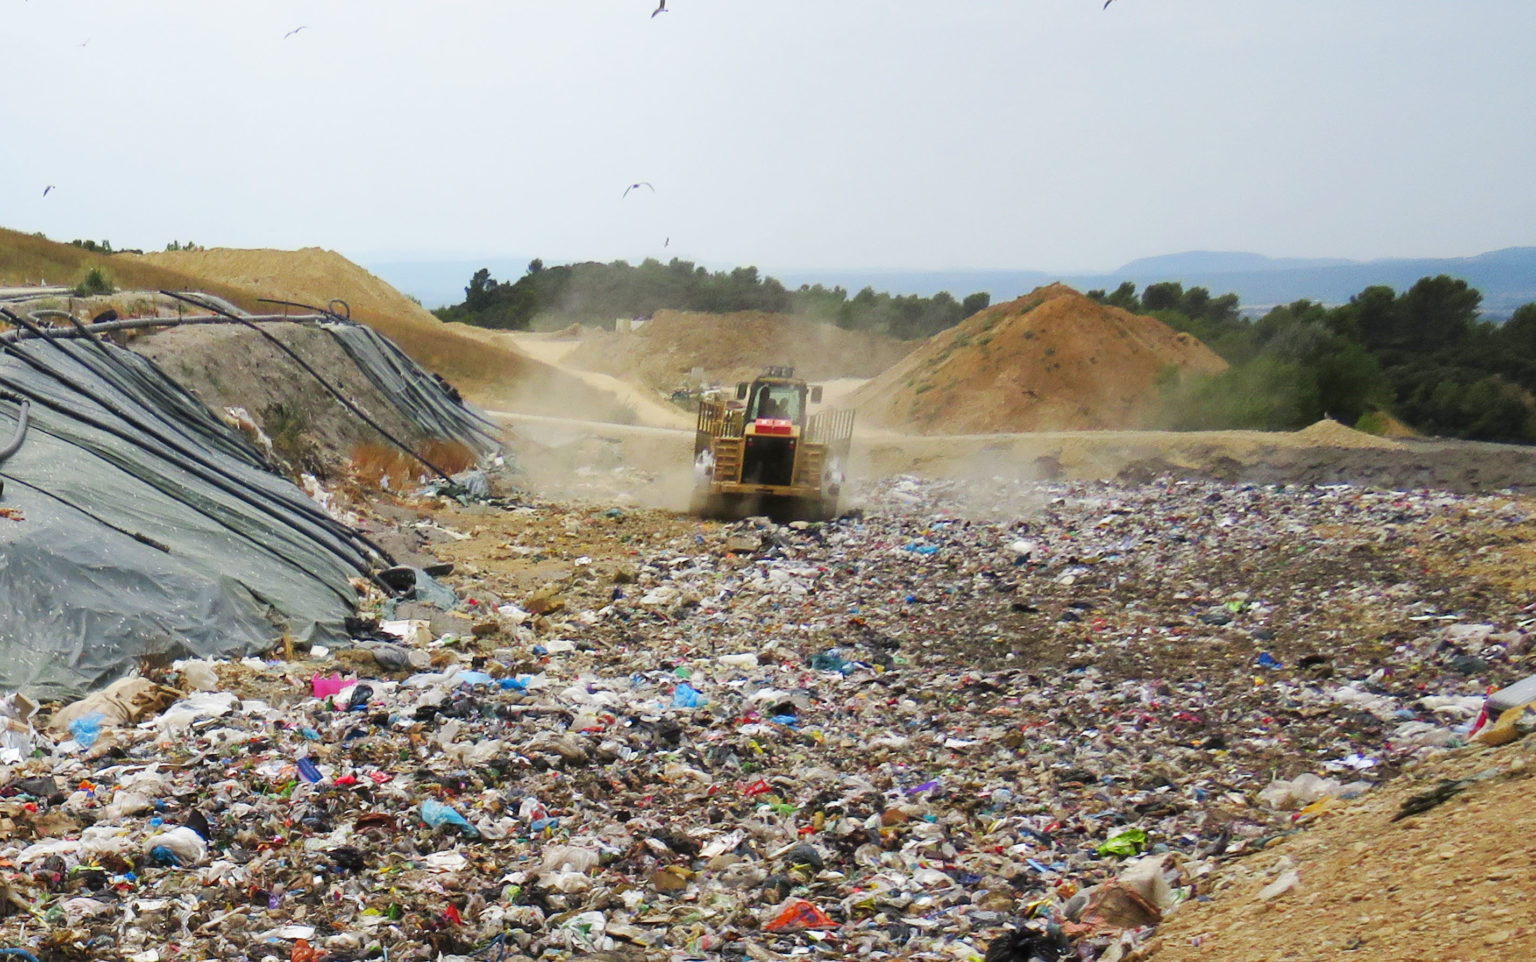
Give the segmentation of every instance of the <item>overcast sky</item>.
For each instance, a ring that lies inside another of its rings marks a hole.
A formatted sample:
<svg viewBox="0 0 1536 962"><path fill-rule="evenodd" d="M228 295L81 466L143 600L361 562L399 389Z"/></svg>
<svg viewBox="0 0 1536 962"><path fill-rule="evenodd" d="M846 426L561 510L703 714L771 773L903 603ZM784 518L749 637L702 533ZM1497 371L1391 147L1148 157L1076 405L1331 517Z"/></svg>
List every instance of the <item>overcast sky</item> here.
<svg viewBox="0 0 1536 962"><path fill-rule="evenodd" d="M548 262L682 257L712 265L754 264L768 271L816 268L1109 270L1133 258L1201 248L1306 257L1459 256L1536 242L1536 4L1528 0L1116 0L1105 10L1097 0L674 0L653 18L654 0L0 0L6 78L0 86L0 226L157 250L173 239L230 247L330 247L356 260L540 256Z"/></svg>

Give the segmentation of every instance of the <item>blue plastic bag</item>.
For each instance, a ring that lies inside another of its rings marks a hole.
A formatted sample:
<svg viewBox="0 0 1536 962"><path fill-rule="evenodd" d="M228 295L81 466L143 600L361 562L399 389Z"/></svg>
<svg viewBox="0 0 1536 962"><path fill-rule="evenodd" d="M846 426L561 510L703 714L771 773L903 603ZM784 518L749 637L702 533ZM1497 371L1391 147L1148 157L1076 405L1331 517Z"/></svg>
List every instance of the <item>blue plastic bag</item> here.
<svg viewBox="0 0 1536 962"><path fill-rule="evenodd" d="M464 816L451 806L431 799L423 801L420 805L420 813L423 821L431 827L436 828L446 824L459 827L464 833L471 836L478 835L478 831L467 820Z"/></svg>
<svg viewBox="0 0 1536 962"><path fill-rule="evenodd" d="M92 712L72 722L69 726L69 730L77 743L84 748L90 748L99 738L105 715L100 712Z"/></svg>
<svg viewBox="0 0 1536 962"><path fill-rule="evenodd" d="M685 682L680 684L675 688L672 705L676 708L697 708L707 703L707 699L691 686Z"/></svg>

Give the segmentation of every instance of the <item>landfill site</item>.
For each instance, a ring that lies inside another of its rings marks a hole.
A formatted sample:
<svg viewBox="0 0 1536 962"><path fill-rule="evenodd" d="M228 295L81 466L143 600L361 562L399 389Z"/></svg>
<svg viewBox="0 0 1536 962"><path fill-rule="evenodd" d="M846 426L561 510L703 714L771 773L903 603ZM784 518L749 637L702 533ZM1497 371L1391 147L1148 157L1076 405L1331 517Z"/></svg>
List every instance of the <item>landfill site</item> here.
<svg viewBox="0 0 1536 962"><path fill-rule="evenodd" d="M1192 337L1054 285L996 304L927 342L894 342L777 317L659 312L645 324L531 334L450 326L329 251L205 251L115 255L119 290L87 297L18 276L0 294L0 956L37 962L890 959L1009 962L1536 958L1535 808L1536 451L1509 446L1368 435L1327 419L1297 433L1143 431L1163 371L1220 371L1223 361ZM687 509L700 453L688 397L703 384L731 389L773 365L793 365L857 418L836 511L823 520L703 518Z"/></svg>

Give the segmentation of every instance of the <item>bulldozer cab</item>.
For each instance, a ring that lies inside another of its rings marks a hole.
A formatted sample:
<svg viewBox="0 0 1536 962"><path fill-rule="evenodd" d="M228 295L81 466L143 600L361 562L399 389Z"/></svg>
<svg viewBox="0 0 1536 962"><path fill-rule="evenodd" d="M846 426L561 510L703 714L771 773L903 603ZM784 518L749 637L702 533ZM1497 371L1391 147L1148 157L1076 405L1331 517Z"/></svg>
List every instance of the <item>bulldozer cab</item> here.
<svg viewBox="0 0 1536 962"><path fill-rule="evenodd" d="M744 420L749 423L759 420L788 420L799 426L804 426L808 397L813 402L820 400L821 387L809 388L805 382L794 377L792 368L771 368L765 375L752 381L738 384L737 397L745 402Z"/></svg>
<svg viewBox="0 0 1536 962"><path fill-rule="evenodd" d="M802 423L805 411L805 400L806 390L804 385L759 381L754 383L747 407L747 421L753 421L763 419L788 420L798 424Z"/></svg>

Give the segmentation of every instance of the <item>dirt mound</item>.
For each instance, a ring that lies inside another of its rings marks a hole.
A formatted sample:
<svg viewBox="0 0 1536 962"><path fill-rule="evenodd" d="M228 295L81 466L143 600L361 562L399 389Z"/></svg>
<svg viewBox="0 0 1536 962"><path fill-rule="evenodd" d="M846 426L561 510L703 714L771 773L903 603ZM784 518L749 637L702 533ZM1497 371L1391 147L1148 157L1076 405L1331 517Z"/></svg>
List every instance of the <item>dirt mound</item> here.
<svg viewBox="0 0 1536 962"><path fill-rule="evenodd" d="M84 280L89 270L98 269L115 288L125 291L202 289L230 300L243 308L254 310L259 307L245 291L215 279L191 276L172 265L129 254L110 254L100 251L93 251L0 227L0 286L74 285ZM79 299L61 299L62 303L48 306L80 308ZM121 309L131 308L128 304L113 304Z"/></svg>
<svg viewBox="0 0 1536 962"><path fill-rule="evenodd" d="M384 319L390 326L416 325L441 328L441 322L422 307L379 278L335 252L313 247L292 251L219 248L191 251L179 251L127 256L153 264L159 264L198 278L215 278L233 286L260 293L269 297L323 306L333 297L345 300L353 312ZM268 304L269 311L281 313L283 308Z"/></svg>
<svg viewBox="0 0 1536 962"><path fill-rule="evenodd" d="M298 251L221 249L116 256L114 262L149 264L238 292L237 303L251 310L283 311L278 305L254 303L258 297L323 306L334 298L347 302L353 319L389 337L424 367L449 379L467 396L488 409L507 408L542 414L575 416L603 420L623 420L628 416L623 404L570 375L526 356L511 346L487 342L445 325L420 305L336 252L306 247Z"/></svg>
<svg viewBox="0 0 1536 962"><path fill-rule="evenodd" d="M1157 320L1098 303L1065 286L1055 283L1011 302L994 305L933 338L851 396L850 402L871 421L922 433L995 433L1052 430L1132 429L1145 423L1157 399L1157 380L1168 369L1215 373L1227 364L1191 335L1178 333Z"/></svg>
<svg viewBox="0 0 1536 962"><path fill-rule="evenodd" d="M1536 951L1536 925L1531 924L1529 879L1536 868L1536 855L1527 842L1536 828L1536 810L1530 805L1536 746L1528 741L1502 749L1469 748L1435 758L1324 820L1318 826L1219 874L1211 901L1184 906L1158 932L1157 962L1216 959L1241 962L1338 959L1352 952L1382 962L1487 956L1504 959L1531 958ZM1462 789L1447 801L1421 814L1396 818L1410 798L1429 795L1448 780ZM1259 892L1291 871L1297 873L1294 889L1265 898Z"/></svg>
<svg viewBox="0 0 1536 962"><path fill-rule="evenodd" d="M392 442L346 407L278 347L253 330L234 325L186 326L167 329L133 341L133 350L149 358L225 420L252 433L249 426L259 429L258 447L265 447L294 477L304 471L325 479L347 472L357 473L368 455L377 461L377 451L393 452ZM365 412L380 427L450 473L474 463L474 452L466 448L449 459L428 451L439 438L411 421L363 372L335 338L317 326L269 325L263 331L303 358L308 367ZM406 457L404 471L394 471L396 485L424 472L421 463ZM239 364L228 363L231 357L242 358Z"/></svg>
<svg viewBox="0 0 1536 962"><path fill-rule="evenodd" d="M728 383L751 378L769 365L794 365L798 375L814 381L846 377L871 377L891 366L916 345L882 336L847 330L788 315L752 311L723 314L663 310L633 333L586 331L580 344L564 358L567 364L645 384L659 390L672 390L688 380L695 369L702 369L704 382Z"/></svg>
<svg viewBox="0 0 1536 962"><path fill-rule="evenodd" d="M1357 431L1331 419L1323 419L1294 434L1297 440L1305 445L1351 448L1403 449L1401 443Z"/></svg>

